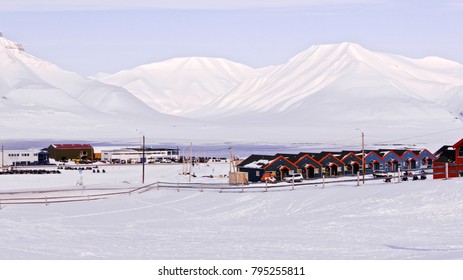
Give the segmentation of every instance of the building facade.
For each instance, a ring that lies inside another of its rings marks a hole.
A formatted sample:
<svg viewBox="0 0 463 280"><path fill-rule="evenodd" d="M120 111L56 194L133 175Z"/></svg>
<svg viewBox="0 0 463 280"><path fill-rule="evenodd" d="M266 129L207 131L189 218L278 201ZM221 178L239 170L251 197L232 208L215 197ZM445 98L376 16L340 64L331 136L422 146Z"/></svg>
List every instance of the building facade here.
<svg viewBox="0 0 463 280"><path fill-rule="evenodd" d="M1 166L23 166L38 165L49 164L49 159L47 151L37 150L3 150L1 157Z"/></svg>
<svg viewBox="0 0 463 280"><path fill-rule="evenodd" d="M94 157L94 151L93 147L89 144L52 144L46 149L48 152L50 158L56 161L66 161L70 160L79 161L93 161Z"/></svg>
<svg viewBox="0 0 463 280"><path fill-rule="evenodd" d="M117 164L143 163L143 149L137 148L123 148L125 149L103 150L101 152L101 160ZM164 162L179 161L179 153L178 149L160 149L146 148L144 152L145 154L145 163Z"/></svg>

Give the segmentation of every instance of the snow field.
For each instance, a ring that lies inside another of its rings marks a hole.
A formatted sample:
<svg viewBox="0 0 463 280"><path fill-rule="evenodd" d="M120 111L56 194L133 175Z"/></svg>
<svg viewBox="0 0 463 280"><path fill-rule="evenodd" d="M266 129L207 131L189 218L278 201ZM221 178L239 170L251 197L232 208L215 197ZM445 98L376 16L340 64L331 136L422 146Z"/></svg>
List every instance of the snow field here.
<svg viewBox="0 0 463 280"><path fill-rule="evenodd" d="M353 182L311 186L298 186L292 191L290 187L274 189L267 191L246 189L242 192L219 192L213 189L201 192L197 189L154 189L142 193L114 196L103 200L43 205L9 205L0 210L0 259L234 259L452 259L463 259L463 250L460 234L463 219L463 179L444 180L424 180L387 184L381 181L369 181L359 187ZM105 174L84 173L84 181L89 189L96 186L121 187L127 185L140 186L141 166L110 166ZM37 183L38 176L28 175L14 179L0 177L1 190L52 189L75 183L79 176L77 171L68 171ZM147 183L157 180L164 181L189 180L178 174L182 165L147 165ZM213 168L217 175L228 171L228 164L215 164L208 167L203 165L195 171L197 180L211 180L201 175L211 173Z"/></svg>

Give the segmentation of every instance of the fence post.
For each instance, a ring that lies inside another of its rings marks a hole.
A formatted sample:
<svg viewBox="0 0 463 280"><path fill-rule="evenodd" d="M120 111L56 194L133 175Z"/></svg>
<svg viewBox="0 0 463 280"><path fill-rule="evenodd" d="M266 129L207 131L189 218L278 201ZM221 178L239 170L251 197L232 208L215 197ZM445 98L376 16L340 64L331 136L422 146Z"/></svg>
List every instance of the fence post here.
<svg viewBox="0 0 463 280"><path fill-rule="evenodd" d="M449 177L449 164L447 163L445 163L445 179L448 179Z"/></svg>
<svg viewBox="0 0 463 280"><path fill-rule="evenodd" d="M292 189L290 190L294 190L295 189L294 176L292 179Z"/></svg>
<svg viewBox="0 0 463 280"><path fill-rule="evenodd" d="M157 185L157 190L159 190L160 184L158 180Z"/></svg>
<svg viewBox="0 0 463 280"><path fill-rule="evenodd" d="M242 182L242 192L244 192L244 182Z"/></svg>
<svg viewBox="0 0 463 280"><path fill-rule="evenodd" d="M360 173L358 170L357 175L357 186L360 186Z"/></svg>
<svg viewBox="0 0 463 280"><path fill-rule="evenodd" d="M203 183L201 181L201 187L200 192L203 192Z"/></svg>
<svg viewBox="0 0 463 280"><path fill-rule="evenodd" d="M179 182L177 182L177 192L179 192Z"/></svg>
<svg viewBox="0 0 463 280"><path fill-rule="evenodd" d="M266 179L265 181L265 192L269 191L268 190L268 183Z"/></svg>
<svg viewBox="0 0 463 280"><path fill-rule="evenodd" d="M47 207L48 205L48 199L46 195L45 199L45 203Z"/></svg>
<svg viewBox="0 0 463 280"><path fill-rule="evenodd" d="M323 175L322 179L323 177L323 187L321 188L325 188L325 175Z"/></svg>

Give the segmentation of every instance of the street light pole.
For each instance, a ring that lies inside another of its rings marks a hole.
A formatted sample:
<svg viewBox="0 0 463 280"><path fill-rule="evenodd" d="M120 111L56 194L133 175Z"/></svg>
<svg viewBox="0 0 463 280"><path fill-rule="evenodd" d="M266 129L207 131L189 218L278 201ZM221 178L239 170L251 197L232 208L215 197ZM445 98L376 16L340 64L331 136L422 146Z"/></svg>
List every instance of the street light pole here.
<svg viewBox="0 0 463 280"><path fill-rule="evenodd" d="M365 149L364 134L363 130L362 130L358 128L355 130L359 130L361 131L362 141L362 181L364 185L365 183Z"/></svg>

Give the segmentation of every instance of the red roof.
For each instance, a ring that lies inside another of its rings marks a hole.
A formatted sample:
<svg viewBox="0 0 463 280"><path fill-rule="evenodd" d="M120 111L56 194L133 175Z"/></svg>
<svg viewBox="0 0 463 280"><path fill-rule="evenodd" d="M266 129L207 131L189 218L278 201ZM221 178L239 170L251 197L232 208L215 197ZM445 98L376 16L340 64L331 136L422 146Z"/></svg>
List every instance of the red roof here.
<svg viewBox="0 0 463 280"><path fill-rule="evenodd" d="M56 149L93 149L93 147L89 144L52 144L52 146Z"/></svg>

